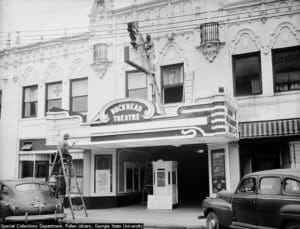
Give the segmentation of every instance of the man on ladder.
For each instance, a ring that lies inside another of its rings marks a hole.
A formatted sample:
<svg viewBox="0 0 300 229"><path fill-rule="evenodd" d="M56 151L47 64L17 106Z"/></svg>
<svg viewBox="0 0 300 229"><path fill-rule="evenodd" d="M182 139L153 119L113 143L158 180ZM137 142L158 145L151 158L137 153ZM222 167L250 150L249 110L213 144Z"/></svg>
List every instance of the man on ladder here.
<svg viewBox="0 0 300 229"><path fill-rule="evenodd" d="M57 189L58 198L61 199L61 200L63 204L65 196L67 196L69 200L69 204L73 219L75 219L75 217L74 213L75 207L72 202L72 198L70 194L71 176L74 177L75 182L77 190L77 194L79 194L80 199L81 203L82 204L77 207L83 208L83 209L85 213L86 217L88 217L83 197L80 190L79 185L75 171L72 161L72 157L69 152L69 147L70 147L74 146L75 142L74 141L72 145L70 145L68 141L70 137L69 133L64 134L64 135L62 140L58 142L57 151L57 152L54 159L52 168L51 169L50 176L51 178L55 165L58 165L59 169L58 176L58 185Z"/></svg>
<svg viewBox="0 0 300 229"><path fill-rule="evenodd" d="M71 145L69 142L70 136L67 132L63 137L58 143L58 152L61 151L62 159L65 164L66 174L68 174L69 179L68 181L70 185L70 169L72 158L71 154L69 152L69 148L74 146L75 144L75 140ZM58 197L63 201L67 190L66 189L66 182L63 176L60 176L58 180ZM63 175L63 170L62 166L60 162L61 158L59 153L56 160L58 164L57 164L59 168L59 175Z"/></svg>

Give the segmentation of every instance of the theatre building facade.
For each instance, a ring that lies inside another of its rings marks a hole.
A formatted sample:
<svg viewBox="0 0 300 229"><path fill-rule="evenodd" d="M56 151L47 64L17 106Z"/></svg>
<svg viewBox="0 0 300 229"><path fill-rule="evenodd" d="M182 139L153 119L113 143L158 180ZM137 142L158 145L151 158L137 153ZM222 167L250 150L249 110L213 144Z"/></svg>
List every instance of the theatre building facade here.
<svg viewBox="0 0 300 229"><path fill-rule="evenodd" d="M146 202L149 208L169 208L186 203L200 203L207 196L214 196L218 191L225 190L233 191L243 174L266 169L300 167L300 1L218 1L190 0L150 1L121 8L111 0L96 0L89 15L90 21L89 32L23 46L9 41L6 49L0 52L0 179L28 177L47 178L57 143L66 132L76 144L70 151L88 208L99 208ZM129 21L137 29L136 40L130 35ZM71 190L75 187L71 179ZM146 34L152 37L146 41Z"/></svg>

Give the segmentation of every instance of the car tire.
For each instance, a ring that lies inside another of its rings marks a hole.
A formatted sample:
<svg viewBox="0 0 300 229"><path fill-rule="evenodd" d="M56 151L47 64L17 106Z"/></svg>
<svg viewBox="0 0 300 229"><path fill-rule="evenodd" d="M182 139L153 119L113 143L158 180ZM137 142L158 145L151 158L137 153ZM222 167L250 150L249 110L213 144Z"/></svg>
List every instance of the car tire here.
<svg viewBox="0 0 300 229"><path fill-rule="evenodd" d="M220 225L218 216L213 212L209 212L206 218L206 228L209 229L220 229L221 227Z"/></svg>
<svg viewBox="0 0 300 229"><path fill-rule="evenodd" d="M293 221L295 222L290 222L285 225L284 229L300 229L300 222L297 222Z"/></svg>

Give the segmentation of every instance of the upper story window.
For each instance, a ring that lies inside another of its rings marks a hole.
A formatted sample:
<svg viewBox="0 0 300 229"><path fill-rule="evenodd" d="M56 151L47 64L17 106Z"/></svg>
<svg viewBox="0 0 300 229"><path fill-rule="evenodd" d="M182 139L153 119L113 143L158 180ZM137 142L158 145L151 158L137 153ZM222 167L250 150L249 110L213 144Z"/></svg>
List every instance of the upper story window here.
<svg viewBox="0 0 300 229"><path fill-rule="evenodd" d="M22 117L25 118L31 117L35 117L37 116L38 102L38 86L37 85L33 86L23 87L23 108Z"/></svg>
<svg viewBox="0 0 300 229"><path fill-rule="evenodd" d="M183 64L178 64L174 65L164 66L161 67L162 79L162 90L163 100L164 104L170 103L183 102L184 98L183 97L184 79L183 68Z"/></svg>
<svg viewBox="0 0 300 229"><path fill-rule="evenodd" d="M300 46L296 46L298 47L293 47L289 48L272 50L273 61L274 83L274 88L275 92L287 91L294 90L299 90L300 88Z"/></svg>
<svg viewBox="0 0 300 229"><path fill-rule="evenodd" d="M71 80L71 96L70 107L70 111L75 112L81 112L79 113L87 112L88 106L88 79L86 78L82 79L79 79Z"/></svg>
<svg viewBox="0 0 300 229"><path fill-rule="evenodd" d="M0 117L1 119L2 107L2 92L0 89Z"/></svg>
<svg viewBox="0 0 300 229"><path fill-rule="evenodd" d="M50 83L46 85L46 112L51 111L52 108L62 108L62 84L61 82L57 82L55 83Z"/></svg>
<svg viewBox="0 0 300 229"><path fill-rule="evenodd" d="M104 62L107 61L107 46L109 46L105 43L101 43L99 44L95 44L94 47L94 51L93 55L94 59L94 63Z"/></svg>
<svg viewBox="0 0 300 229"><path fill-rule="evenodd" d="M136 98L140 98L147 99L147 77L145 73L141 72L127 72L127 88L126 95L127 97Z"/></svg>
<svg viewBox="0 0 300 229"><path fill-rule="evenodd" d="M233 64L234 82L235 96L242 96L260 94L262 93L261 74L260 54L261 53L258 52L254 53L238 55L234 55L233 58Z"/></svg>
<svg viewBox="0 0 300 229"><path fill-rule="evenodd" d="M201 43L216 41L219 41L219 26L218 22L212 22L208 23L205 23L200 26L200 27L201 35L200 33L201 39Z"/></svg>

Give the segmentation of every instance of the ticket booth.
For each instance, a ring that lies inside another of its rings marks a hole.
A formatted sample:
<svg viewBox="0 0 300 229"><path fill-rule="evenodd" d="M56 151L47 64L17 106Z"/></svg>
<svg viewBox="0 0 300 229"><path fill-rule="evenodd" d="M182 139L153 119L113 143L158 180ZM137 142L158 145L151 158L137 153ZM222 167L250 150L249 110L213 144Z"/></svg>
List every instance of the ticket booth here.
<svg viewBox="0 0 300 229"><path fill-rule="evenodd" d="M153 168L153 195L148 195L147 208L150 209L172 209L175 204L178 204L178 182L177 171L178 161L167 161L159 160L152 162Z"/></svg>

